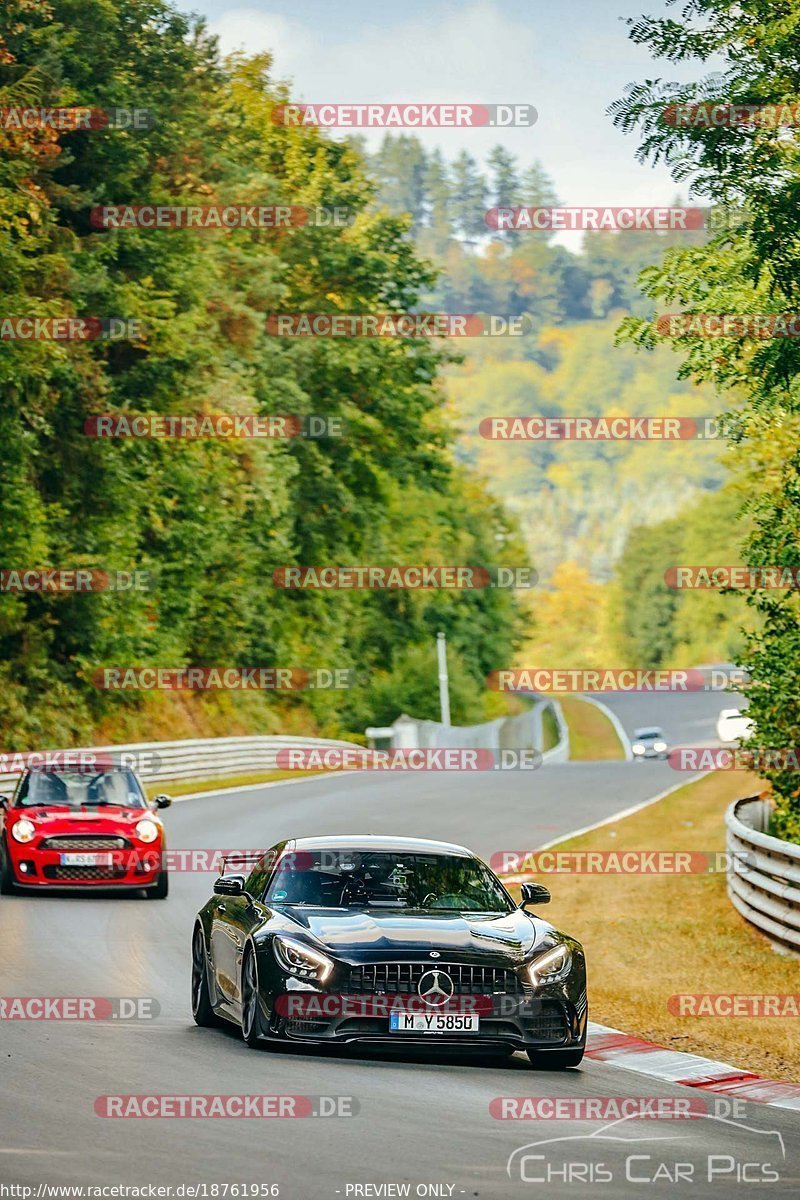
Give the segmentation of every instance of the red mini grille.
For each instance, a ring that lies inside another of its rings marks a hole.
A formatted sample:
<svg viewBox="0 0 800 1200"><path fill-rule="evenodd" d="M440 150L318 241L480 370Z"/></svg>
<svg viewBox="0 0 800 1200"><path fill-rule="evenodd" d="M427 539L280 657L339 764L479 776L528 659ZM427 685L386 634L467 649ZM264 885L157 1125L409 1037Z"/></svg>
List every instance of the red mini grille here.
<svg viewBox="0 0 800 1200"><path fill-rule="evenodd" d="M103 866L80 866L52 865L44 867L43 872L45 878L52 880L74 881L97 880L113 880L125 875L125 867Z"/></svg>
<svg viewBox="0 0 800 1200"><path fill-rule="evenodd" d="M44 839L40 845L40 849L61 851L74 850L85 850L126 849L131 847L131 843L125 838L121 836L98 835L88 834L79 836L69 835L55 835Z"/></svg>

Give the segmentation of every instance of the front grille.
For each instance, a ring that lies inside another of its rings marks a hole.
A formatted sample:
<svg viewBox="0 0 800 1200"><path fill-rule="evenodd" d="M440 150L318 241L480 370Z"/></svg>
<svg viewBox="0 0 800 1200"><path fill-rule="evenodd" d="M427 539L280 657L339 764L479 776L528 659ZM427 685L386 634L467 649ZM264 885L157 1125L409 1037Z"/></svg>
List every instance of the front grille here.
<svg viewBox="0 0 800 1200"><path fill-rule="evenodd" d="M98 835L89 834L80 836L68 835L55 835L44 839L40 845L40 849L64 851L73 850L128 849L132 844L124 837L120 836Z"/></svg>
<svg viewBox="0 0 800 1200"><path fill-rule="evenodd" d="M293 1036L301 1036L316 1037L323 1036L330 1028L330 1022L324 1021L294 1019L286 1021L285 1026L286 1033Z"/></svg>
<svg viewBox="0 0 800 1200"><path fill-rule="evenodd" d="M350 973L350 992L359 993L417 994L419 982L424 973L433 970L438 970L449 975L454 982L454 995L468 995L502 993L522 996L527 992L516 971L485 966L425 962L421 963L379 963L352 967Z"/></svg>
<svg viewBox="0 0 800 1200"><path fill-rule="evenodd" d="M118 866L82 866L51 865L43 867L43 873L46 878L54 880L78 880L115 879L125 875L125 868Z"/></svg>
<svg viewBox="0 0 800 1200"><path fill-rule="evenodd" d="M541 1043L561 1043L568 1037L568 1026L564 1010L558 1001L545 999L540 1002L539 1009L534 1016L524 1018L522 1022L526 1037Z"/></svg>

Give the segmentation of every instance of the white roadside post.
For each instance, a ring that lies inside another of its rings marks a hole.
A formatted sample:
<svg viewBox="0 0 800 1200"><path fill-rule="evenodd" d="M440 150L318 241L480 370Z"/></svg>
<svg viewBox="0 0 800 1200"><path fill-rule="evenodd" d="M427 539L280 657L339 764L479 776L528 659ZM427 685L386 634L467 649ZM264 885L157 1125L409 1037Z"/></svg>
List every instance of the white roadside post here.
<svg viewBox="0 0 800 1200"><path fill-rule="evenodd" d="M444 726L450 727L449 681L448 676L446 652L446 635L440 631L437 636L438 675L440 700L441 722Z"/></svg>

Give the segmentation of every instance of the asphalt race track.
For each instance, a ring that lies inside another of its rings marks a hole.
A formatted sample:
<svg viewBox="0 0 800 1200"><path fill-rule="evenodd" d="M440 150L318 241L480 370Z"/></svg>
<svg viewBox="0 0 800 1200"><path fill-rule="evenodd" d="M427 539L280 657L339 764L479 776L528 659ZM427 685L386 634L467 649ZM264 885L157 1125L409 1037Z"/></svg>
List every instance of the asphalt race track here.
<svg viewBox="0 0 800 1200"><path fill-rule="evenodd" d="M3 996L154 997L161 1011L153 1020L0 1022L0 1181L18 1184L209 1185L208 1196L212 1184L277 1184L280 1197L413 1196L640 1196L685 1196L796 1196L800 1187L800 1112L748 1103L736 1120L628 1121L598 1135L598 1125L574 1120L502 1121L490 1116L490 1100L502 1096L681 1097L699 1101L696 1091L588 1060L579 1071L535 1072L521 1055L501 1062L372 1053L249 1050L235 1031L196 1029L189 1006L190 942L194 913L211 891L212 874L173 873L169 900L23 895L0 899L0 955ZM354 774L179 802L165 815L171 848L265 847L285 835L336 832L391 832L464 841L486 857L503 848L535 847L656 794L682 779L664 763L620 763L552 765L533 772L412 776ZM95 1115L99 1095L164 1094L324 1095L354 1097L358 1115L272 1119L113 1119ZM694 698L682 724L655 696L640 700L634 724L662 723L675 741L694 720L712 723L721 704L717 696ZM512 1157L517 1149L543 1140L551 1143Z"/></svg>

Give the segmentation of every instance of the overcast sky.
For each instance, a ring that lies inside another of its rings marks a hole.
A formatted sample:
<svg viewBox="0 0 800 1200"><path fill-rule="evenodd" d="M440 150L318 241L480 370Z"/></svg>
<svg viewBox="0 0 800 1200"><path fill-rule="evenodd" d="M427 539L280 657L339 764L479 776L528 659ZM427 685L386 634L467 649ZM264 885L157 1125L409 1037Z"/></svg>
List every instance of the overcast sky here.
<svg viewBox="0 0 800 1200"><path fill-rule="evenodd" d="M244 48L252 52L268 49L274 54L276 77L292 80L292 98L313 102L391 102L436 101L531 103L540 114L533 128L505 130L432 129L421 135L428 145L439 145L448 158L465 147L479 159L499 140L517 155L523 165L538 157L554 180L561 200L571 205L669 203L678 190L666 171L635 162L636 138L616 131L606 114L607 105L620 96L627 82L648 77L693 78L702 73L696 68L653 63L644 49L630 43L623 18L648 13L680 14L663 0L430 0L253 0L244 4L229 0L183 0L183 6L205 15L225 50ZM369 133L370 142L378 141L383 133Z"/></svg>

